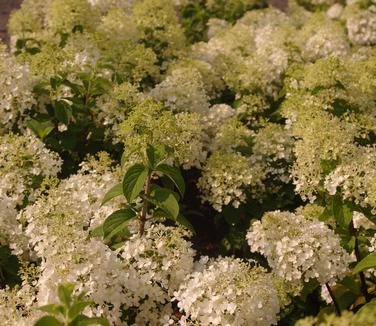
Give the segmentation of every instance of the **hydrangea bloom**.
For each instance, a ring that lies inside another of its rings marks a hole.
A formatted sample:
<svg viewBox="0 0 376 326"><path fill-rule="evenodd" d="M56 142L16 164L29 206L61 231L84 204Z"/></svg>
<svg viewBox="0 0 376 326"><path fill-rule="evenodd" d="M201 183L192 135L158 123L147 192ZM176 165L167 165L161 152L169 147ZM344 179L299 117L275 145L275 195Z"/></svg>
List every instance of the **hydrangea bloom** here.
<svg viewBox="0 0 376 326"><path fill-rule="evenodd" d="M254 138L254 144L252 148L252 154L250 157L251 165L261 165L260 169L264 171L267 176L281 181L287 184L290 180L290 165L294 158L293 151L294 140L293 139L290 130L284 128L284 126L272 123L268 123L263 128L259 129Z"/></svg>
<svg viewBox="0 0 376 326"><path fill-rule="evenodd" d="M169 60L178 57L185 46L185 39L183 31L178 22L178 17L172 2L167 0L143 0L135 3L133 7L133 15L138 28L142 33L142 37L153 49L156 54L163 60Z"/></svg>
<svg viewBox="0 0 376 326"><path fill-rule="evenodd" d="M354 199L355 202L363 206L367 205L376 206L376 189L375 184L376 176L376 172L374 168L376 160L376 148L372 147L355 147L347 155L343 157L341 162L325 179L325 187L328 192L333 195L339 190L339 191L344 198Z"/></svg>
<svg viewBox="0 0 376 326"><path fill-rule="evenodd" d="M224 122L218 129L214 139L211 147L214 151L217 150L225 152L229 152L236 151L237 147L243 146L247 146L247 142L251 137L253 133L244 125L236 118L231 118Z"/></svg>
<svg viewBox="0 0 376 326"><path fill-rule="evenodd" d="M85 231L91 226L92 220L99 219L102 223L104 218L115 209L116 204L100 207L101 201L106 191L114 185L119 179L118 171L110 167L111 161L106 153L101 153L98 160L92 158L82 164L81 170L76 174L71 176L67 179L63 180L56 186L48 190L48 194L40 197L34 204L26 207L19 215L20 221L27 221L26 234L30 237L29 246L41 257L46 257L57 252L63 253L73 249L76 243L72 240L70 243L64 240L70 235L79 242L82 238Z"/></svg>
<svg viewBox="0 0 376 326"><path fill-rule="evenodd" d="M252 225L247 235L247 239L252 251L262 253L267 259L269 265L277 275L283 277L286 281L295 282L303 281L308 282L311 278L316 279L322 284L334 282L338 279L342 279L346 275L351 258L340 245L340 240L338 236L322 222L312 219L307 218L302 215L287 212L275 211L266 213L263 217L261 221L255 221Z"/></svg>
<svg viewBox="0 0 376 326"><path fill-rule="evenodd" d="M24 0L21 5L20 9L11 13L8 24L8 32L12 39L23 37L32 37L43 33L43 29L46 25L45 16L51 0Z"/></svg>
<svg viewBox="0 0 376 326"><path fill-rule="evenodd" d="M16 325L23 326L29 326L33 324L42 314L42 312L38 311L34 303L36 298L35 287L28 284L22 284L22 287L10 289L11 288L0 289L0 318L3 326L12 326Z"/></svg>
<svg viewBox="0 0 376 326"><path fill-rule="evenodd" d="M353 139L352 126L346 123L342 123L339 119L322 112L322 114L315 114L309 122L303 118L299 127L307 126L306 123L310 123L310 129L301 129L302 133L302 138L295 143L294 152L296 156L296 160L292 168L292 174L296 190L301 196L304 199L314 200L318 191L322 189L326 173L327 173L326 163L335 162L347 151L351 148Z"/></svg>
<svg viewBox="0 0 376 326"><path fill-rule="evenodd" d="M76 26L81 26L85 30L92 31L95 29L96 25L99 20L99 14L95 8L86 0L52 0L48 7L46 15L47 26L54 32L66 32L70 33Z"/></svg>
<svg viewBox="0 0 376 326"><path fill-rule="evenodd" d="M149 98L136 107L135 107L128 117L120 126L118 134L124 141L126 152L136 157L135 159L142 160L142 156L146 149L147 144L162 144L171 147L174 151L174 156L183 167L188 169L193 166L199 167L206 157L206 153L203 148L203 126L199 119L199 115L195 113L182 113L175 115L172 112L165 110L161 104Z"/></svg>
<svg viewBox="0 0 376 326"><path fill-rule="evenodd" d="M119 249L120 256L123 260L123 264L136 270L138 277L142 283L146 284L143 296L139 293L141 289L135 286L130 287L140 298L137 308L137 313L136 324L144 324L151 323L154 325L161 325L163 319L167 319L167 325L170 318L167 316L172 316L173 310L170 303L174 293L187 275L191 273L193 269L193 260L195 252L191 247L191 243L183 238L190 238L190 233L182 228L168 227L158 224L147 229L145 236L141 238L137 233Z"/></svg>
<svg viewBox="0 0 376 326"><path fill-rule="evenodd" d="M230 106L226 104L216 104L209 108L208 114L202 116L203 123L205 126L205 131L208 135L210 139L214 138L217 133L218 129L222 126L224 122L236 114L236 111Z"/></svg>
<svg viewBox="0 0 376 326"><path fill-rule="evenodd" d="M185 325L185 319L191 320L203 326L216 325L248 325L267 326L277 324L277 314L279 313L280 305L277 291L273 286L273 277L260 267L251 267L249 263L244 262L239 259L229 258L220 258L208 262L204 269L191 274L175 293L175 298L178 302L178 306L185 315L182 319L181 325Z"/></svg>
<svg viewBox="0 0 376 326"><path fill-rule="evenodd" d="M1 94L0 99L0 135L11 129L16 123L20 127L22 127L23 114L37 102L32 94L33 80L30 74L28 66L19 64L8 54L4 45L0 41L0 77L1 81L0 90Z"/></svg>
<svg viewBox="0 0 376 326"><path fill-rule="evenodd" d="M349 39L355 44L364 45L372 45L376 44L376 6L373 1L365 2L355 0L347 7L346 7L343 15L346 20L346 25L348 32Z"/></svg>
<svg viewBox="0 0 376 326"><path fill-rule="evenodd" d="M189 57L187 58L183 58L172 63L167 70L167 78L163 84L168 84L167 80L178 82L180 80L193 92L202 94L204 98L200 101L211 99L215 99L225 90L225 85L222 77L215 68L212 63L203 60L195 59ZM181 72L187 72L187 77L179 76ZM195 86L201 85L203 89L197 89ZM188 77L193 78L193 80L189 83ZM194 57L194 52L189 55ZM174 73L177 77L171 77ZM175 85L179 89L181 85ZM196 75L199 71L200 76Z"/></svg>
<svg viewBox="0 0 376 326"><path fill-rule="evenodd" d="M42 142L34 136L30 134L20 135L8 134L0 137L0 175L2 180L0 190L0 204L2 213L0 217L0 244L2 245L11 243L12 247L16 246L16 242L22 243L22 236L21 227L16 219L17 213L17 209L21 208L26 204L34 201L38 192L37 190L45 177L55 177L60 170L62 162L58 155L48 150Z"/></svg>
<svg viewBox="0 0 376 326"><path fill-rule="evenodd" d="M163 102L167 107L176 112L186 111L206 114L209 109L208 97L205 92L204 85L201 75L197 69L183 68L172 70L172 73L152 90L151 95L157 100Z"/></svg>
<svg viewBox="0 0 376 326"><path fill-rule="evenodd" d="M344 56L350 53L349 43L344 29L339 22L333 21L328 18L323 14L316 14L309 19L304 25L302 29L299 33L300 46L302 50L302 55L305 60L314 61L322 57L333 56Z"/></svg>
<svg viewBox="0 0 376 326"><path fill-rule="evenodd" d="M257 184L263 171L254 170L246 158L237 153L223 153L216 151L210 156L202 170L202 175L198 181L197 185L201 192L202 200L210 203L217 211L221 211L223 206L225 206L231 203L234 207L238 207L246 198L245 190L251 187L252 184Z"/></svg>
<svg viewBox="0 0 376 326"><path fill-rule="evenodd" d="M265 118L264 116L270 107L266 99L263 95L259 94L253 94L249 95L245 95L243 96L239 95L237 111L239 118L244 121L249 125L253 127L257 127L258 125L263 123Z"/></svg>
<svg viewBox="0 0 376 326"><path fill-rule="evenodd" d="M113 142L119 142L119 139L116 137L119 130L119 126L126 118L133 108L142 102L143 96L138 90L136 86L128 82L125 82L119 85L115 85L109 93L101 96L97 101L98 113L96 119L99 126L101 125L108 126L105 132L108 138L111 138Z"/></svg>

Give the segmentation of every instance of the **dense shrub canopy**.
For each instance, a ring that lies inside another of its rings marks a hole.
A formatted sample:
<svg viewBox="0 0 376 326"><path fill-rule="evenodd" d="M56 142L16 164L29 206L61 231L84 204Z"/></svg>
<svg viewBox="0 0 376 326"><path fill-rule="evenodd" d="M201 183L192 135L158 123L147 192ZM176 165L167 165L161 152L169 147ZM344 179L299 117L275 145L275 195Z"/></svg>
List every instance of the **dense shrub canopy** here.
<svg viewBox="0 0 376 326"><path fill-rule="evenodd" d="M12 13L8 25L10 45L0 44L0 322L4 326L150 325L251 326L287 325L312 326L375 326L376 314L376 8L375 0L290 0L285 12L255 0L24 0L20 9Z"/></svg>

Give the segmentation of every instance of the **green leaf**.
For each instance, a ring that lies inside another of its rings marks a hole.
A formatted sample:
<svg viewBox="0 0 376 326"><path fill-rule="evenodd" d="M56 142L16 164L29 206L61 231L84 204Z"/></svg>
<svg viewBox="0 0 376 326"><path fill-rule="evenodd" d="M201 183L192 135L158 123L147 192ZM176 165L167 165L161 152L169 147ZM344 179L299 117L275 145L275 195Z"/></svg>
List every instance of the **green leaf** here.
<svg viewBox="0 0 376 326"><path fill-rule="evenodd" d="M17 39L16 43L16 47L17 49L21 49L25 47L27 40L28 39Z"/></svg>
<svg viewBox="0 0 376 326"><path fill-rule="evenodd" d="M129 168L124 177L122 185L123 185L123 193L129 203L133 202L136 197L137 197L144 187L145 182L148 176L149 170L148 168L141 164L135 164Z"/></svg>
<svg viewBox="0 0 376 326"><path fill-rule="evenodd" d="M374 298L368 303L362 306L357 313L358 314L363 314L363 313L367 314L372 313L372 315L375 315L376 313L376 299Z"/></svg>
<svg viewBox="0 0 376 326"><path fill-rule="evenodd" d="M41 318L33 325L36 326L63 326L63 324L58 320L54 317L50 316L45 316Z"/></svg>
<svg viewBox="0 0 376 326"><path fill-rule="evenodd" d="M130 208L125 208L127 209L123 209L116 211L109 216L108 216L103 225L103 232L105 239L110 239L115 235L122 231L126 226L129 220L130 220L136 216L136 213Z"/></svg>
<svg viewBox="0 0 376 326"><path fill-rule="evenodd" d="M351 306L351 304L360 296L358 295L353 293L353 292L346 290L343 288L339 287L339 289L335 291L335 295L337 299L339 304L340 310L343 310Z"/></svg>
<svg viewBox="0 0 376 326"><path fill-rule="evenodd" d="M155 160L154 149L152 145L148 144L147 143L146 153L148 161L149 164L151 168L154 168L155 164Z"/></svg>
<svg viewBox="0 0 376 326"><path fill-rule="evenodd" d="M54 315L63 314L64 314L65 308L63 305L57 304L47 304L49 305L45 305L38 308L38 310L46 312Z"/></svg>
<svg viewBox="0 0 376 326"><path fill-rule="evenodd" d="M55 77L51 77L50 80L50 84L53 89L56 90L59 85L60 87L61 81L62 80L58 77L54 78Z"/></svg>
<svg viewBox="0 0 376 326"><path fill-rule="evenodd" d="M150 194L149 200L155 205L161 209L167 216L166 217L175 221L176 221L179 213L179 205L177 200L172 191L168 189L159 187L154 187Z"/></svg>
<svg viewBox="0 0 376 326"><path fill-rule="evenodd" d="M353 270L353 273L358 273L364 270L365 270L376 267L376 252L373 252L364 258L357 264Z"/></svg>
<svg viewBox="0 0 376 326"><path fill-rule="evenodd" d="M69 122L70 115L67 108L66 107L63 102L57 101L59 102L55 102L54 108L55 116L59 122L61 122L68 126Z"/></svg>
<svg viewBox="0 0 376 326"><path fill-rule="evenodd" d="M187 229L191 231L194 236L196 233L194 229L192 224L190 223L188 219L181 214L179 214L176 221L180 224L186 227Z"/></svg>
<svg viewBox="0 0 376 326"><path fill-rule="evenodd" d="M170 179L171 179L182 196L184 196L185 190L185 184L184 179L181 174L179 169L165 164L162 164L156 167L156 171L162 172L162 173Z"/></svg>
<svg viewBox="0 0 376 326"><path fill-rule="evenodd" d="M318 218L320 221L324 221L324 222L328 220L329 218L333 216L333 209L330 207L325 207L324 211L322 213Z"/></svg>
<svg viewBox="0 0 376 326"><path fill-rule="evenodd" d="M103 225L99 225L99 226L90 231L90 236L93 237L104 237Z"/></svg>
<svg viewBox="0 0 376 326"><path fill-rule="evenodd" d="M354 278L352 277L345 277L344 279L339 282L339 284L340 284L353 293L359 295L360 293L360 289L359 282L356 282ZM357 278L356 279L357 281Z"/></svg>
<svg viewBox="0 0 376 326"><path fill-rule="evenodd" d="M124 246L125 241L120 241L120 242L113 244L112 243L110 247L112 250L116 250ZM130 238L131 234L129 231L128 235L128 239Z"/></svg>
<svg viewBox="0 0 376 326"><path fill-rule="evenodd" d="M152 169L153 169L159 164L166 158L167 151L165 145L158 144L154 145L147 144L146 153L149 164Z"/></svg>
<svg viewBox="0 0 376 326"><path fill-rule="evenodd" d="M84 301L86 302L78 302L73 305L72 306L69 310L68 313L69 318L72 319L76 318L86 307L91 305L93 303L89 301Z"/></svg>
<svg viewBox="0 0 376 326"><path fill-rule="evenodd" d="M329 174L335 169L338 164L338 161L334 160L321 160L320 163L321 168L325 176Z"/></svg>
<svg viewBox="0 0 376 326"><path fill-rule="evenodd" d="M344 228L348 228L349 224L351 223L353 214L351 208L345 204L342 207L342 217L341 224Z"/></svg>
<svg viewBox="0 0 376 326"><path fill-rule="evenodd" d="M352 210L347 204L343 202L340 196L334 196L332 205L333 209L333 213L334 217L340 228L347 231L350 223L351 223L352 219Z"/></svg>
<svg viewBox="0 0 376 326"><path fill-rule="evenodd" d="M59 285L58 288L58 296L61 302L65 304L66 306L70 306L71 300L71 296L73 292L74 288L74 284L71 284L67 283L69 284Z"/></svg>
<svg viewBox="0 0 376 326"><path fill-rule="evenodd" d="M320 285L316 279L311 279L307 282L304 282L303 286L303 290L302 290L300 295L303 300L305 301L308 295L310 294Z"/></svg>
<svg viewBox="0 0 376 326"><path fill-rule="evenodd" d="M51 122L44 122L42 123L36 120L32 119L31 119L26 122L26 123L29 128L40 138L43 140L44 140L44 138L48 136L54 128L54 124L53 126Z"/></svg>
<svg viewBox="0 0 376 326"><path fill-rule="evenodd" d="M119 183L111 188L105 195L102 201L101 205L103 205L112 199L118 196L123 194L123 187L122 183Z"/></svg>

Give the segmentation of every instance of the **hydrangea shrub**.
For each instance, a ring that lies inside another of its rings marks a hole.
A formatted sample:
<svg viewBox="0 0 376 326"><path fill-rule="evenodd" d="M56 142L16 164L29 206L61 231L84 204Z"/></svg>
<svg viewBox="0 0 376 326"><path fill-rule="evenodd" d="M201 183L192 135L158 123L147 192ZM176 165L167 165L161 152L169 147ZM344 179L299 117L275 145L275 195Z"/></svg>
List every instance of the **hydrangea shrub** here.
<svg viewBox="0 0 376 326"><path fill-rule="evenodd" d="M0 44L0 322L3 326L77 326L81 325L190 326L353 325L374 326L376 311L376 7L375 0L289 0L283 11L258 0L24 0L20 9L13 12L8 23L9 45Z"/></svg>

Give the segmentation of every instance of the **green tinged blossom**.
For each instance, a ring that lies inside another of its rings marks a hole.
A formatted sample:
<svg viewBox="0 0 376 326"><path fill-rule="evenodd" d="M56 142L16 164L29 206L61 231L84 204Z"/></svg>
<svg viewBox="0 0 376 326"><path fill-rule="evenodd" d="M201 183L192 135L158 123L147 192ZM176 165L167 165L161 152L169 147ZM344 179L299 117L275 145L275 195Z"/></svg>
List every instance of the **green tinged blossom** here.
<svg viewBox="0 0 376 326"><path fill-rule="evenodd" d="M51 0L51 3L48 8L46 18L48 27L54 32L65 32L70 33L76 27L81 27L85 31L93 31L99 21L99 12L86 0Z"/></svg>
<svg viewBox="0 0 376 326"><path fill-rule="evenodd" d="M205 158L205 153L203 149L203 135L202 126L200 122L199 115L195 113L183 113L175 115L170 111L165 110L161 103L156 102L150 98L148 98L133 109L126 120L121 124L117 135L122 138L125 146L125 155L137 160L142 159L142 153L145 153L147 144L156 145L161 144L171 148L174 155L173 159L184 167L199 166Z"/></svg>

